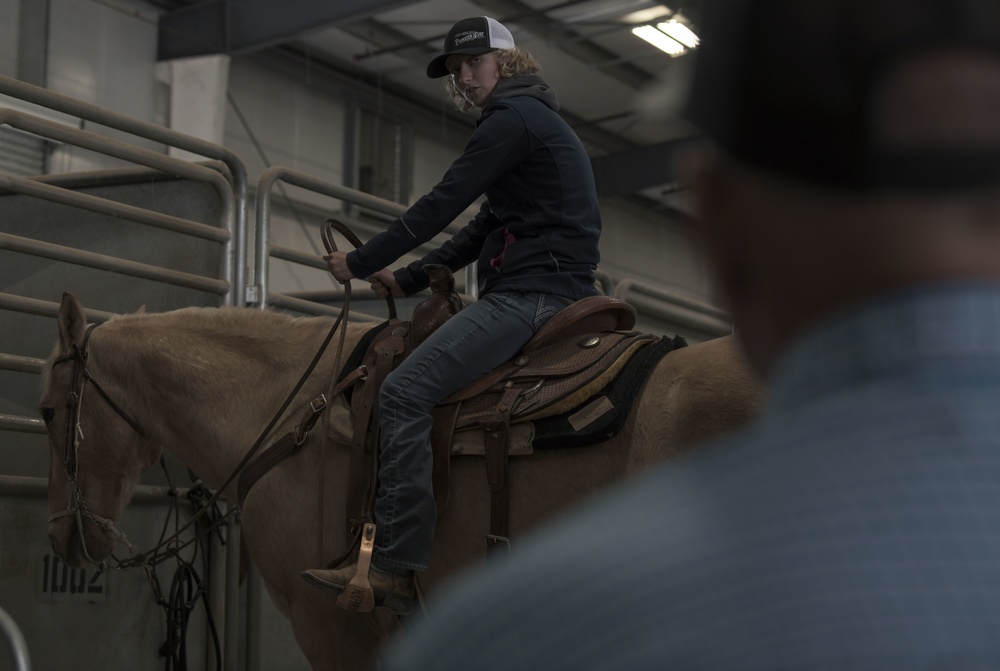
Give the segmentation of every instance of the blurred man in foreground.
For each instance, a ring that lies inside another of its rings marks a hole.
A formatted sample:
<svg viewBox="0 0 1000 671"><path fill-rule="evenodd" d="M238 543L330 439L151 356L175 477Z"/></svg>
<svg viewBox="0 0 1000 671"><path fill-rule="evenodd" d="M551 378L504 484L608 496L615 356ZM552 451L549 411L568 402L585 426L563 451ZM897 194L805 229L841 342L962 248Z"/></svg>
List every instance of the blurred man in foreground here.
<svg viewBox="0 0 1000 671"><path fill-rule="evenodd" d="M522 545L505 564L486 566L431 603L431 615L405 630L387 656L385 669L1000 669L1000 55L1000 3L995 0L705 0L702 42L687 114L715 145L690 163L707 251L749 355L770 385L769 408L744 434L686 456L600 500Z"/></svg>

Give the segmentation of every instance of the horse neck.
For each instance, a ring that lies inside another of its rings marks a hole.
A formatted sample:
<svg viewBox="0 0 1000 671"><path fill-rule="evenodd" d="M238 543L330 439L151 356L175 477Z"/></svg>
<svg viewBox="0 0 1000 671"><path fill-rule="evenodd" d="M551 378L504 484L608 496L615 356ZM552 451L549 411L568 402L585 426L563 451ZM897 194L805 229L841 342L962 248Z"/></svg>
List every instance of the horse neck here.
<svg viewBox="0 0 1000 671"><path fill-rule="evenodd" d="M223 311L182 311L134 318L134 323L111 322L102 341L109 353L97 357L118 369L108 373L130 384L129 394L139 406L135 411L157 445L173 454L213 487L219 487L248 452L301 377L334 322L326 318L294 319L263 312ZM297 420L299 408L329 386L334 370L338 334L271 436L280 437L283 425ZM364 327L352 326L347 333L344 356L348 355ZM268 436L261 446L266 448L274 439Z"/></svg>

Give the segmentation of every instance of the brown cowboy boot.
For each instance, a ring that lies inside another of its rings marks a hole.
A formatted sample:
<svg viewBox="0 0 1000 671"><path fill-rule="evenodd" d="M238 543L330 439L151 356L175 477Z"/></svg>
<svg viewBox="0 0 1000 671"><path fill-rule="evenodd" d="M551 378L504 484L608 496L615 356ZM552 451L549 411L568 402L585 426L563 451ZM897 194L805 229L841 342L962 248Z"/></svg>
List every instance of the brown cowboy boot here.
<svg viewBox="0 0 1000 671"><path fill-rule="evenodd" d="M368 578L374 597L374 606L386 608L402 616L412 612L415 595L414 571L407 569L390 567L384 568L378 566L373 562L368 573ZM310 569L301 574L306 581L315 586L343 593L357 573L357 563L338 569ZM338 604L348 610L366 611L362 608L352 607L343 604L338 599Z"/></svg>

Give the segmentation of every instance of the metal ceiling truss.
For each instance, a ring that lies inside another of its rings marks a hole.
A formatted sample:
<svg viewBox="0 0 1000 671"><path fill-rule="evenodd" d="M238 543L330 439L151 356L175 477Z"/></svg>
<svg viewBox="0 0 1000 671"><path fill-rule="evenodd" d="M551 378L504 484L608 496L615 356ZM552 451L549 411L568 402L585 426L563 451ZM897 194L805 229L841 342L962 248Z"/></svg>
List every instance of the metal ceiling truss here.
<svg viewBox="0 0 1000 671"><path fill-rule="evenodd" d="M361 19L376 13L413 3L418 0L338 0L334 2L317 2L313 0L208 0L199 3L164 13L159 20L158 59L163 60L219 53L238 55L271 46L294 38L302 33L318 29L341 21Z"/></svg>

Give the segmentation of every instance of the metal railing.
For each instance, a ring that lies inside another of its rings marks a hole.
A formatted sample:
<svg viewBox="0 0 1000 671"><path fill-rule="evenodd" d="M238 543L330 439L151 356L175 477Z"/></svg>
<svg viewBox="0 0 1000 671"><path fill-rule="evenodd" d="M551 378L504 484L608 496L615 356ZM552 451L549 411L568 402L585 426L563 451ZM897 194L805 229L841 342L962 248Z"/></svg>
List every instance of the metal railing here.
<svg viewBox="0 0 1000 671"><path fill-rule="evenodd" d="M73 128L8 109L0 109L0 124L155 169L165 173L208 184L215 190L222 204L221 228L203 224L24 178L0 174L0 189L20 193L213 241L223 243L223 279L209 278L42 242L0 232L0 248L195 289L221 295L224 304L233 304L234 260L233 248L235 201L229 182L216 170L161 154L87 131Z"/></svg>
<svg viewBox="0 0 1000 671"><path fill-rule="evenodd" d="M13 618L0 606L0 630L2 630L9 643L14 663L14 667L16 671L30 671L30 659L27 644L22 633Z"/></svg>
<svg viewBox="0 0 1000 671"><path fill-rule="evenodd" d="M119 113L5 76L0 76L0 93L56 111L86 120L142 138L154 141L208 158L218 160L225 164L231 177L235 208L233 214L231 246L233 275L232 288L238 299L234 303L243 304L245 294L246 278L248 177L244 163L231 149L149 122Z"/></svg>
<svg viewBox="0 0 1000 671"><path fill-rule="evenodd" d="M306 173L282 166L274 166L263 172L258 182L256 197L256 208L254 281L247 294L255 300L247 301L262 309L271 306L283 307L314 314L340 314L338 309L270 290L270 260L275 258L309 267L326 270L326 266L322 259L314 255L308 255L293 249L271 244L272 189L280 181L375 212L395 217L403 216L407 208L400 204L380 198L364 192L320 179ZM474 264L466 268L465 284L469 298L474 298L476 284ZM352 311L352 317L375 320L379 318Z"/></svg>

